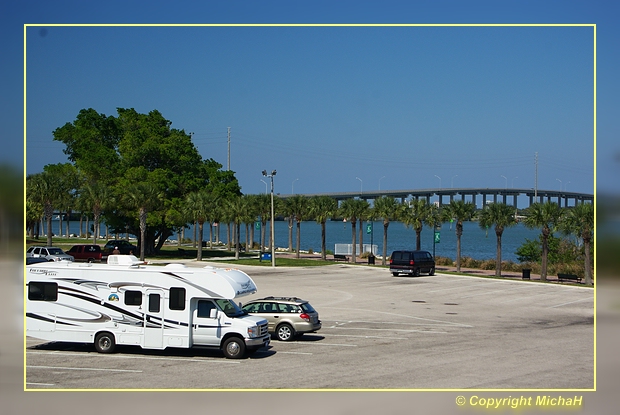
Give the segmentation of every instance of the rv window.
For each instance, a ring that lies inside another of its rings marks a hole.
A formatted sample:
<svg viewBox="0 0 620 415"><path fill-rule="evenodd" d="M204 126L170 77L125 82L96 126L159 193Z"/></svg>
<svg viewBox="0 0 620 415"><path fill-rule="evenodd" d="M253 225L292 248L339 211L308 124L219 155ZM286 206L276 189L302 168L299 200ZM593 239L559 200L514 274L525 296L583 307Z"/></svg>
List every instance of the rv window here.
<svg viewBox="0 0 620 415"><path fill-rule="evenodd" d="M186 291L184 288L170 287L169 310L185 310L185 301Z"/></svg>
<svg viewBox="0 0 620 415"><path fill-rule="evenodd" d="M215 309L217 308L213 302L206 300L199 300L198 302L197 313L197 317L204 318L210 318L210 311L211 309Z"/></svg>
<svg viewBox="0 0 620 415"><path fill-rule="evenodd" d="M57 283L41 282L30 282L28 288L28 299L34 301L56 301L58 296L58 287Z"/></svg>
<svg viewBox="0 0 620 415"><path fill-rule="evenodd" d="M124 295L124 301L126 305L130 305L139 306L142 304L142 293L139 291L126 291Z"/></svg>
<svg viewBox="0 0 620 415"><path fill-rule="evenodd" d="M160 312L160 295L158 294L149 294L149 301L148 310L149 312L158 313Z"/></svg>

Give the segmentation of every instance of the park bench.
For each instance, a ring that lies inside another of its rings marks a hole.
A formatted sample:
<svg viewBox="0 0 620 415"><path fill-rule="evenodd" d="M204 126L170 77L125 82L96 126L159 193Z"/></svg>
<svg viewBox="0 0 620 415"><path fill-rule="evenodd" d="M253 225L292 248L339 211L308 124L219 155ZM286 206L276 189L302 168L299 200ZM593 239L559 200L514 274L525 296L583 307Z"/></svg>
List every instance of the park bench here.
<svg viewBox="0 0 620 415"><path fill-rule="evenodd" d="M568 281L573 281L578 282L580 283L582 279L583 278L573 274L571 274L557 273L559 282Z"/></svg>
<svg viewBox="0 0 620 415"><path fill-rule="evenodd" d="M337 261L341 260L347 262L349 261L349 259L346 255L338 254L334 254L334 260Z"/></svg>

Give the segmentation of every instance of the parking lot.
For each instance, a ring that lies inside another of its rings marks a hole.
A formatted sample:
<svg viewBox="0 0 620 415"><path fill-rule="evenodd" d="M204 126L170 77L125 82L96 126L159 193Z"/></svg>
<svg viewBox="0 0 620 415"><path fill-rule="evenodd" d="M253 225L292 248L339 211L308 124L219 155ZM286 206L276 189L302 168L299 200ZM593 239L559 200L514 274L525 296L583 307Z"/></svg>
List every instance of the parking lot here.
<svg viewBox="0 0 620 415"><path fill-rule="evenodd" d="M120 347L111 355L97 354L91 345L48 343L27 337L26 389L465 389L594 389L594 290L575 286L445 275L413 277L394 277L384 268L362 267L342 264L324 267L295 268L241 267L257 282L259 293L238 300L242 302L266 296L297 296L308 300L320 314L322 329L292 342L272 341L270 346L243 360L227 360L218 351L171 349L160 351L146 351L136 347Z"/></svg>

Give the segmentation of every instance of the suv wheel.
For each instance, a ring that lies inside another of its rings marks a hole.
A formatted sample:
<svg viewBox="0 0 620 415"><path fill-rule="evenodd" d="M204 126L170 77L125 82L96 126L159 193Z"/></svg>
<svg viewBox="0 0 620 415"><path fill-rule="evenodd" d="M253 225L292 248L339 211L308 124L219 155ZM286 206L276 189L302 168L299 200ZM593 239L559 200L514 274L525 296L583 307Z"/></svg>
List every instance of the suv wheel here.
<svg viewBox="0 0 620 415"><path fill-rule="evenodd" d="M295 336L295 332L293 328L288 324L281 324L281 325L277 327L276 334L278 340L283 341L288 341L292 340Z"/></svg>

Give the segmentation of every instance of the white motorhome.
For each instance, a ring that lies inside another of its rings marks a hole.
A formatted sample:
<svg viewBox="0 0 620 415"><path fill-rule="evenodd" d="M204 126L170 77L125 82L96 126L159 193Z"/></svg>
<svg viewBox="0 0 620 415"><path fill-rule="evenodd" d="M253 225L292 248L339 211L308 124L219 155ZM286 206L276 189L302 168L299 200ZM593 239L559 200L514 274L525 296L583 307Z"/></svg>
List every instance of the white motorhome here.
<svg viewBox="0 0 620 415"><path fill-rule="evenodd" d="M186 348L197 346L220 348L227 358L240 358L269 344L268 324L264 318L247 315L233 300L238 297L255 293L257 288L253 280L244 272L234 269L221 269L208 266L203 268L188 267L182 264L146 265L132 255L109 255L107 264L63 262L40 263L26 266L27 299L26 304L26 335L50 341L93 343L99 353L112 353L116 345L138 345L145 349Z"/></svg>

